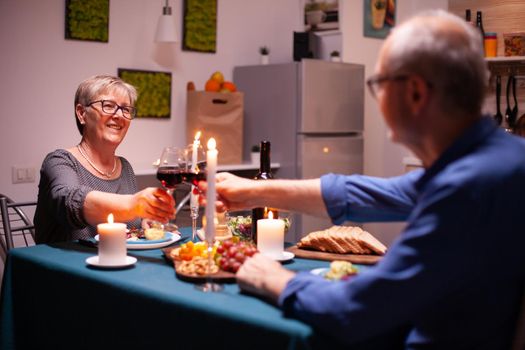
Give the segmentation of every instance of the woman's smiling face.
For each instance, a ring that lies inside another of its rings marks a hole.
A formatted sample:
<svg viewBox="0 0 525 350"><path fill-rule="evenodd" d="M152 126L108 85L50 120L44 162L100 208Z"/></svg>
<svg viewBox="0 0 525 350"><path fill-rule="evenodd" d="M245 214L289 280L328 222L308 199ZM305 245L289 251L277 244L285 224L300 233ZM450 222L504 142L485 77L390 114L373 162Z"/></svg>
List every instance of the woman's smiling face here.
<svg viewBox="0 0 525 350"><path fill-rule="evenodd" d="M85 125L83 134L84 138L91 139L92 142L111 143L116 147L121 143L125 136L130 125L131 121L122 115L122 110L118 109L116 113L112 115L103 111L102 106L102 102L97 102L85 107L84 118ZM127 93L117 90L101 93L92 101L100 101L104 100L113 102L120 106L130 106L130 99Z"/></svg>

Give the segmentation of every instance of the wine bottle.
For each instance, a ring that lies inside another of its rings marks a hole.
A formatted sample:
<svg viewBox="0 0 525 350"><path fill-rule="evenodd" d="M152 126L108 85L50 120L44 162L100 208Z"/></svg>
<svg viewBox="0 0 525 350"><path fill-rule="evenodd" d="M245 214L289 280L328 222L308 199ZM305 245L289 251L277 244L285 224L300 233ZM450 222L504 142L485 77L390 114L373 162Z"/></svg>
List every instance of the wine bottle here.
<svg viewBox="0 0 525 350"><path fill-rule="evenodd" d="M270 153L271 145L269 141L261 141L260 146L260 166L258 174L255 177L256 180L266 180L274 178L271 170ZM257 220L267 218L269 210L271 210L274 218L278 218L278 213L275 209L263 208L252 208L252 224L251 233L252 239L256 244L257 240Z"/></svg>
<svg viewBox="0 0 525 350"><path fill-rule="evenodd" d="M466 22L472 25L473 25L472 19L471 16L471 11L470 9L466 9L465 14L465 18Z"/></svg>
<svg viewBox="0 0 525 350"><path fill-rule="evenodd" d="M476 26L480 32L481 41L483 46L484 53L485 53L484 40L484 36L485 34L482 21L482 13L481 11L477 11Z"/></svg>

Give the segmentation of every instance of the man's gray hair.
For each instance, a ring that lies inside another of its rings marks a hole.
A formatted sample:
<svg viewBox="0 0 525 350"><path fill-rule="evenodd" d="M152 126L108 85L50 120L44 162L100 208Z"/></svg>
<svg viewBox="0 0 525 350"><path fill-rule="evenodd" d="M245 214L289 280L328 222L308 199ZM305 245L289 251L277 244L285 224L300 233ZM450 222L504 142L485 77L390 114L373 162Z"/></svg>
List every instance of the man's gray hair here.
<svg viewBox="0 0 525 350"><path fill-rule="evenodd" d="M83 133L83 126L76 116L76 107L78 103L85 106L97 98L99 95L112 92L117 92L129 95L129 102L131 106L134 106L137 99L137 91L135 87L125 82L118 77L107 75L97 75L89 78L80 83L76 91L74 103L76 124L81 136Z"/></svg>
<svg viewBox="0 0 525 350"><path fill-rule="evenodd" d="M388 74L403 73L411 73L419 75L427 81L437 93L443 112L464 112L469 114L480 113L488 83L488 72L487 65L484 59L482 37L478 30L460 18L443 10L434 10L421 13L393 30L387 54L387 60L383 63L384 69Z"/></svg>

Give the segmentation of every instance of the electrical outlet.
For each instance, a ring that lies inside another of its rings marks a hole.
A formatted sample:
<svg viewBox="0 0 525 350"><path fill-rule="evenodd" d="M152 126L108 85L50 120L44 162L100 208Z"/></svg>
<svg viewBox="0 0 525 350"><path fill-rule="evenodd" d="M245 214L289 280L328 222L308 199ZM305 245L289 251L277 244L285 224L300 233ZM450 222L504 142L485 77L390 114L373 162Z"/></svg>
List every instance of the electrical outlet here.
<svg viewBox="0 0 525 350"><path fill-rule="evenodd" d="M12 169L12 182L13 184L24 183L31 183L35 182L35 175L36 171L34 167L27 167L13 166Z"/></svg>

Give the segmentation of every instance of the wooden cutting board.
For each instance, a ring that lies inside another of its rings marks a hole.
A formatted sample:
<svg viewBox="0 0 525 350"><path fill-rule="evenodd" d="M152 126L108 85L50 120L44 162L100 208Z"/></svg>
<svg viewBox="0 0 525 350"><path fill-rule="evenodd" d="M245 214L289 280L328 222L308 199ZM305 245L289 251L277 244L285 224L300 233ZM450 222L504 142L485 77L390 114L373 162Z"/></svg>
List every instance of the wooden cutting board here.
<svg viewBox="0 0 525 350"><path fill-rule="evenodd" d="M164 254L165 258L173 262L174 267L176 275L180 279L188 282L199 283L203 283L207 281L207 275L189 274L181 273L178 269L178 265L180 265L181 261L172 258L171 251L173 250L180 249L180 247L172 247L170 248L165 248L162 250ZM208 277L214 282L225 283L235 283L236 279L235 274L231 272L220 270L216 273L212 274Z"/></svg>
<svg viewBox="0 0 525 350"><path fill-rule="evenodd" d="M383 257L378 255L371 255L349 254L345 254L329 253L325 252L302 249L295 245L286 249L286 250L295 254L296 257L309 259L330 261L339 260L348 261L352 263L367 265L372 265L377 263Z"/></svg>

